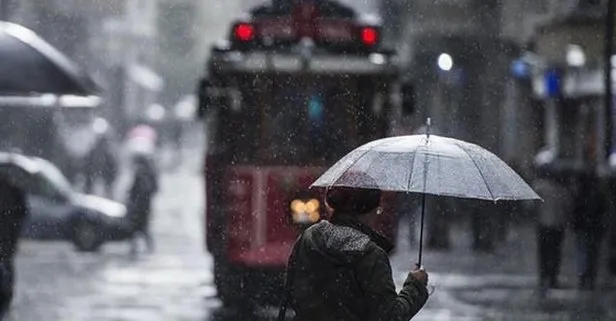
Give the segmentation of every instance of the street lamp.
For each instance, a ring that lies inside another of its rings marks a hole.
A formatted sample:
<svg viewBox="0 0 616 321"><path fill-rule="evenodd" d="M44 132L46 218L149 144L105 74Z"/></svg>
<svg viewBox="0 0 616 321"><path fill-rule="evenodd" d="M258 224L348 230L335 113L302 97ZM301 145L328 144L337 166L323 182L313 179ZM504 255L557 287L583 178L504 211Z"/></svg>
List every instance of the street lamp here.
<svg viewBox="0 0 616 321"><path fill-rule="evenodd" d="M569 45L567 49L566 58L566 60L568 65L574 67L581 67L585 65L586 61L586 56L581 46L577 45Z"/></svg>
<svg viewBox="0 0 616 321"><path fill-rule="evenodd" d="M438 57L437 62L439 68L444 71L450 71L453 67L454 61L453 63L453 59L450 54L445 53L441 53Z"/></svg>

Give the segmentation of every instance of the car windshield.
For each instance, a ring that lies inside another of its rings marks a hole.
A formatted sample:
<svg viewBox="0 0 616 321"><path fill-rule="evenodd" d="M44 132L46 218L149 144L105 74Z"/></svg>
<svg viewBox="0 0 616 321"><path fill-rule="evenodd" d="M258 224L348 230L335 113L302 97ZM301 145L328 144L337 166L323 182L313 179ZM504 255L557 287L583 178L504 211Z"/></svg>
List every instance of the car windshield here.
<svg viewBox="0 0 616 321"><path fill-rule="evenodd" d="M50 183L48 187L53 189L66 198L70 198L73 193L74 193L73 188L70 183L63 174L56 166L49 162L41 159L36 159L35 161L40 170L36 173L48 183Z"/></svg>

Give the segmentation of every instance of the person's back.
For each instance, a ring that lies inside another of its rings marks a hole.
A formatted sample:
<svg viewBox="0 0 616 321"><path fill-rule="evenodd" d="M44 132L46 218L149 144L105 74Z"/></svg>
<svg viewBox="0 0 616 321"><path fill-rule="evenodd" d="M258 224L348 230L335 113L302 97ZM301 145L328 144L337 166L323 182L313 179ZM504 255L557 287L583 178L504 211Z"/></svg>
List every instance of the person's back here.
<svg viewBox="0 0 616 321"><path fill-rule="evenodd" d="M422 308L428 297L426 286L427 276L422 270L409 273L400 293L396 293L392 275L392 271L387 253L393 248L387 240L359 220L359 215L335 214L331 222L322 221L308 228L294 248L289 270L290 303L296 313L296 321L309 321L382 320L392 321L399 320L409 320ZM365 211L361 210L357 213L369 213L377 206L367 206ZM349 211L339 211L344 214Z"/></svg>

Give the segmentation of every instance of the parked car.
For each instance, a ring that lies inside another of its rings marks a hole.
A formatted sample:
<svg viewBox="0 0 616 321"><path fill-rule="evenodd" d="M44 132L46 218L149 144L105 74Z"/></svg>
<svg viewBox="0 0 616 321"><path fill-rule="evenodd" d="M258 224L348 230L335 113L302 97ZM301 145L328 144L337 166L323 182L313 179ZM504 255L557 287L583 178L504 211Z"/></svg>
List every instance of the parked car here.
<svg viewBox="0 0 616 321"><path fill-rule="evenodd" d="M23 236L27 238L40 239L65 239L71 241L79 251L97 251L106 241L117 241L126 239L130 235L126 217L127 209L123 204L97 196L84 194L76 192L61 171L52 163L42 158L25 156L17 153L0 152L0 175L2 175L26 191L29 208L29 216L23 230Z"/></svg>

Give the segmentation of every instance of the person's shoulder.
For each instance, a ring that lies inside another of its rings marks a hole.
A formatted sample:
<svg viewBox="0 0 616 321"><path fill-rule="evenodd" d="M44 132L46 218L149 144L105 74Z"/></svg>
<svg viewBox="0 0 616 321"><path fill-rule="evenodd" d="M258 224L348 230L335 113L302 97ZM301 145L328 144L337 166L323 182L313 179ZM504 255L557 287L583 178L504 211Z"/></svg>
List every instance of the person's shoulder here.
<svg viewBox="0 0 616 321"><path fill-rule="evenodd" d="M388 255L386 251L372 240L368 240L370 241L365 245L364 251L363 249L364 255L366 257L375 259L378 258L383 258L388 259Z"/></svg>
<svg viewBox="0 0 616 321"><path fill-rule="evenodd" d="M313 225L306 230L306 234L312 239L317 239L323 242L323 247L340 252L367 252L370 248L370 243L373 243L368 236L353 228L343 225L333 224L325 220L323 220Z"/></svg>

